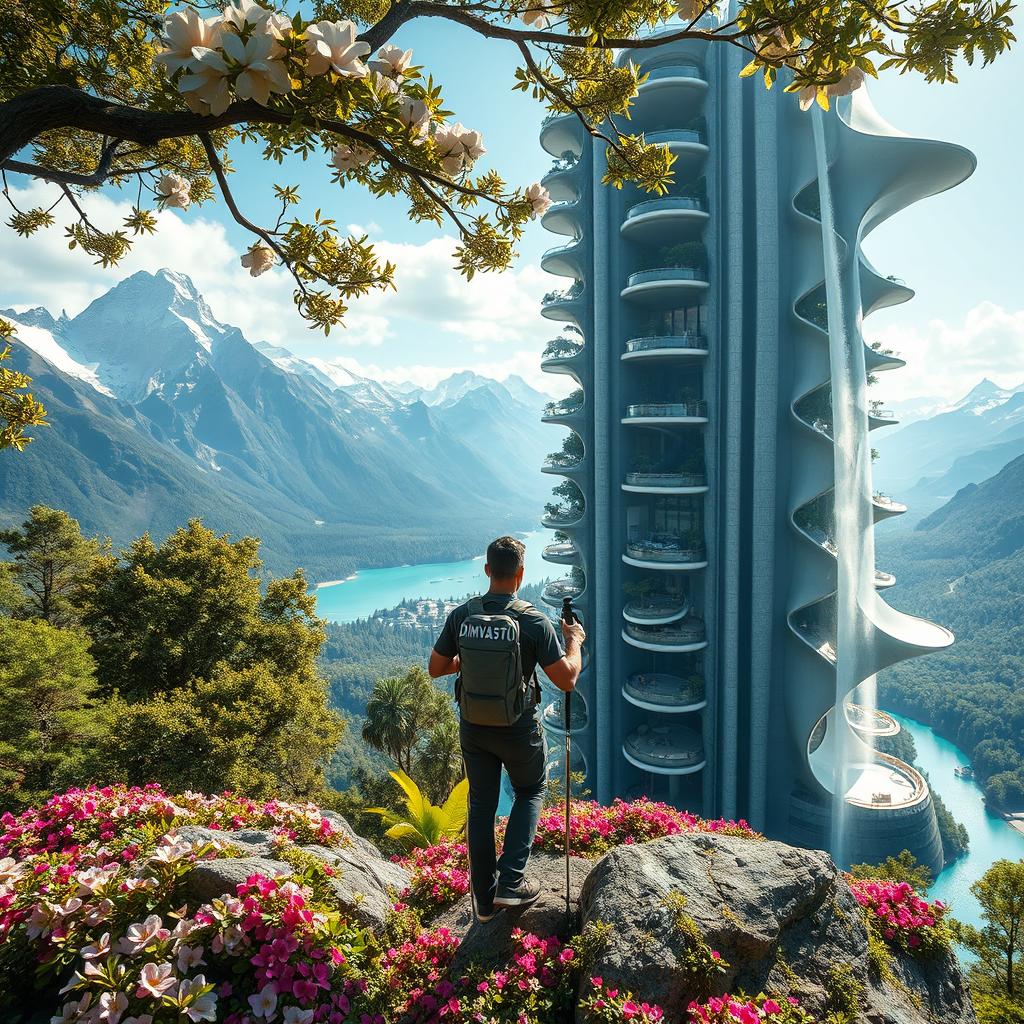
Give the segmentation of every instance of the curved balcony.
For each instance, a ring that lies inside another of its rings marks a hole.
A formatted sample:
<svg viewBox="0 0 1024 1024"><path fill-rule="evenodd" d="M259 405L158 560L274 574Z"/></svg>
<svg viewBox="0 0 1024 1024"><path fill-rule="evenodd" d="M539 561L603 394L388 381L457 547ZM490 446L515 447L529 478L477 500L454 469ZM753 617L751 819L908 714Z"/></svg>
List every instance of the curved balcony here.
<svg viewBox="0 0 1024 1024"><path fill-rule="evenodd" d="M706 158L709 151L704 134L697 129L677 128L646 133L644 137L647 144L664 145L677 157L676 171L687 175L695 171Z"/></svg>
<svg viewBox="0 0 1024 1024"><path fill-rule="evenodd" d="M883 408L874 408L868 410L868 429L872 430L880 427L896 425L899 422L894 412Z"/></svg>
<svg viewBox="0 0 1024 1024"><path fill-rule="evenodd" d="M704 546L695 547L687 546L678 538L655 536L627 542L626 553L622 556L625 563L636 567L686 571L701 569L707 567L707 555Z"/></svg>
<svg viewBox="0 0 1024 1024"><path fill-rule="evenodd" d="M702 677L694 675L687 678L671 674L651 672L634 674L629 677L622 689L623 697L632 704L643 709L665 713L686 713L698 711L706 706L705 682Z"/></svg>
<svg viewBox="0 0 1024 1024"><path fill-rule="evenodd" d="M578 381L580 380L580 369L578 362L584 350L584 345L582 341L576 341L563 337L559 337L548 343L542 356L540 366L544 372L569 375Z"/></svg>
<svg viewBox="0 0 1024 1024"><path fill-rule="evenodd" d="M548 172L544 174L540 180L542 185L547 189L554 203L578 201L580 194L579 177L580 166L578 160L570 161L556 159Z"/></svg>
<svg viewBox="0 0 1024 1024"><path fill-rule="evenodd" d="M640 625L661 625L678 621L686 616L690 607L688 599L682 596L670 594L653 594L628 602L623 609L623 616L628 622Z"/></svg>
<svg viewBox="0 0 1024 1024"><path fill-rule="evenodd" d="M906 362L893 352L878 350L866 345L865 358L866 367L869 372L894 370L906 367Z"/></svg>
<svg viewBox="0 0 1024 1024"><path fill-rule="evenodd" d="M582 124L576 113L551 113L541 123L540 142L543 148L552 156L559 157L571 152L577 157L582 154L585 132Z"/></svg>
<svg viewBox="0 0 1024 1024"><path fill-rule="evenodd" d="M625 286L620 293L621 297L650 308L669 308L685 302L687 296L706 291L709 287L706 270L693 267L664 267L637 271L629 275Z"/></svg>
<svg viewBox="0 0 1024 1024"><path fill-rule="evenodd" d="M704 621L695 616L689 616L678 621L664 625L641 626L627 621L622 630L622 638L631 645L644 650L669 653L688 653L703 649L707 646L706 631Z"/></svg>
<svg viewBox="0 0 1024 1024"><path fill-rule="evenodd" d="M540 521L542 526L549 529L558 530L573 529L582 523L585 513L582 508L560 509L557 515L545 514Z"/></svg>
<svg viewBox="0 0 1024 1024"><path fill-rule="evenodd" d="M903 514L907 511L907 506L882 493L878 492L872 495L873 516L875 522Z"/></svg>
<svg viewBox="0 0 1024 1024"><path fill-rule="evenodd" d="M581 211L579 202L575 197L564 201L554 202L541 217L541 224L547 230L555 234L577 237L581 236Z"/></svg>
<svg viewBox="0 0 1024 1024"><path fill-rule="evenodd" d="M542 298L541 315L548 319L556 321L577 323L579 313L582 307L582 297L584 289L580 287L571 287L563 291L554 291L547 294Z"/></svg>
<svg viewBox="0 0 1024 1024"><path fill-rule="evenodd" d="M847 702L845 706L846 719L850 726L863 736L884 737L898 734L902 729L892 716L882 710Z"/></svg>
<svg viewBox="0 0 1024 1024"><path fill-rule="evenodd" d="M628 472L622 485L624 491L636 493L689 494L701 494L709 491L705 474L677 472Z"/></svg>
<svg viewBox="0 0 1024 1024"><path fill-rule="evenodd" d="M575 600L583 593L584 588L569 577L553 581L545 585L541 593L541 599L551 607L561 608L563 599L568 598Z"/></svg>
<svg viewBox="0 0 1024 1024"><path fill-rule="evenodd" d="M540 263L543 270L552 275L578 279L583 269L584 247L583 239L578 237L567 243L551 247L542 254Z"/></svg>
<svg viewBox="0 0 1024 1024"><path fill-rule="evenodd" d="M874 570L874 584L877 589L886 589L895 585L896 581L895 575L881 570Z"/></svg>
<svg viewBox="0 0 1024 1024"><path fill-rule="evenodd" d="M620 227L620 233L624 237L646 245L667 245L681 240L693 240L699 236L709 219L706 202L701 198L682 196L667 197L639 202L629 208Z"/></svg>
<svg viewBox="0 0 1024 1024"><path fill-rule="evenodd" d="M857 777L845 794L845 802L858 806L876 809L912 806L925 798L929 792L923 776L913 767L893 756L875 751L871 761L846 768L848 773Z"/></svg>
<svg viewBox="0 0 1024 1024"><path fill-rule="evenodd" d="M699 733L692 729L681 725L642 725L627 738L622 748L624 757L634 766L655 774L682 775L698 772L706 765L702 739Z"/></svg>
<svg viewBox="0 0 1024 1024"><path fill-rule="evenodd" d="M576 564L579 559L580 552L572 542L561 542L547 545L543 548L542 556L546 561L557 564Z"/></svg>
<svg viewBox="0 0 1024 1024"><path fill-rule="evenodd" d="M564 698L552 702L545 707L541 715L541 721L544 728L557 734L565 736ZM587 710L583 699L578 696L570 703L570 732L574 734L586 728L588 720Z"/></svg>
<svg viewBox="0 0 1024 1024"><path fill-rule="evenodd" d="M702 424L708 422L708 404L702 400L692 400L687 402L647 403L640 403L627 406L626 413L621 422L625 424Z"/></svg>
<svg viewBox="0 0 1024 1024"><path fill-rule="evenodd" d="M793 613L790 617L790 627L797 636L801 640L817 654L832 665L836 665L837 661L836 640L835 631L813 617L798 613Z"/></svg>
<svg viewBox="0 0 1024 1024"><path fill-rule="evenodd" d="M569 476L574 475L582 470L584 463L582 459L576 459L558 455L549 455L542 464L541 469L542 473Z"/></svg>
<svg viewBox="0 0 1024 1024"><path fill-rule="evenodd" d="M627 340L624 351L620 357L622 361L667 359L682 357L705 357L709 351L706 338L702 335L694 333L680 335L654 336L637 337Z"/></svg>

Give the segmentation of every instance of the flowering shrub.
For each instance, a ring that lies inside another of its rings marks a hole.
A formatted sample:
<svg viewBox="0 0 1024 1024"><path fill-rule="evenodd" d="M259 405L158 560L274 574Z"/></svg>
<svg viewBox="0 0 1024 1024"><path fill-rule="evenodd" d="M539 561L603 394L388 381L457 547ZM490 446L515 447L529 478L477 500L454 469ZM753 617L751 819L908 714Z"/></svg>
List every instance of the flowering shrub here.
<svg viewBox="0 0 1024 1024"><path fill-rule="evenodd" d="M644 842L665 836L698 831L719 833L754 838L761 838L745 821L706 820L663 803L653 802L643 798L629 802L616 799L611 806L603 806L593 801L573 801L570 806L570 851L578 856L597 857L618 845ZM550 807L542 813L535 842L535 847L554 852L564 852L564 808Z"/></svg>
<svg viewBox="0 0 1024 1024"><path fill-rule="evenodd" d="M742 994L713 997L702 1003L691 1002L688 1007L688 1024L760 1024L765 1020L776 1024L816 1024L816 1020L800 1007L798 999L791 997L777 1000L762 993L752 999Z"/></svg>
<svg viewBox="0 0 1024 1024"><path fill-rule="evenodd" d="M457 944L445 929L422 933L417 939L387 953L385 970L378 989L368 991L366 1003L355 1006L361 1024L383 1024L401 1020L405 1024L433 1024L443 1021L453 1024L553 1024L564 1019L574 992L576 955L573 949L563 946L556 937L541 938L516 928L512 933L513 945L511 961L505 969L462 976L454 980L445 976Z"/></svg>
<svg viewBox="0 0 1024 1024"><path fill-rule="evenodd" d="M947 907L939 900L930 903L919 895L909 883L886 880L860 880L850 879L850 887L859 904L865 908L869 927L880 933L887 942L911 952L928 952L948 944L947 931L942 921Z"/></svg>
<svg viewBox="0 0 1024 1024"><path fill-rule="evenodd" d="M432 846L414 850L407 856L392 859L412 872L412 880L401 896L402 900L424 913L437 911L454 903L468 892L470 887L466 844L446 839Z"/></svg>
<svg viewBox="0 0 1024 1024"><path fill-rule="evenodd" d="M620 1024L627 1021L631 1024L656 1024L664 1019L664 1012L660 1006L643 1002L637 1002L631 993L606 985L601 977L591 977L589 981L590 989L580 1002L580 1007L584 1012L586 1021L604 1024Z"/></svg>

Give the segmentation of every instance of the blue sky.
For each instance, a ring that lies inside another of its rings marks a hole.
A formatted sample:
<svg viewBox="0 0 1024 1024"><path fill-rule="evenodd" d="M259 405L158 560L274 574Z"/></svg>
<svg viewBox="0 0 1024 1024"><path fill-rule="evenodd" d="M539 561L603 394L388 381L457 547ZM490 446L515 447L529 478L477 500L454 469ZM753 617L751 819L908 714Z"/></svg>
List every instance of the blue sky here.
<svg viewBox="0 0 1024 1024"><path fill-rule="evenodd" d="M503 275L487 275L466 286L450 268L450 232L409 222L401 200L376 200L358 186L334 186L321 158L281 165L264 162L256 146L238 146L233 187L244 210L258 220L274 216L271 183L298 184L308 205L329 210L339 223L361 227L399 267L399 292L354 302L348 329L325 338L305 329L291 308L288 278L279 270L253 281L236 264L250 239L230 221L222 204L161 215L162 230L113 273L100 271L66 250L59 231L31 243L14 241L6 229L0 232L0 304L40 304L75 312L125 273L167 265L192 275L221 319L240 325L253 340L265 338L302 354L335 361L377 376L428 383L465 366L500 377L515 371L548 388L565 384L537 372L538 354L554 328L539 316L537 299L556 282L537 268L539 253L557 240L534 223L527 231L515 269ZM1024 76L1024 58L1014 51L987 69L964 69L959 86L929 86L919 79L888 74L870 88L875 105L887 120L908 133L960 142L976 152L980 166L972 179L948 193L917 205L877 231L865 246L879 270L904 278L918 293L913 302L875 315L867 332L900 350L911 361L907 372L885 375L882 398L895 402L932 396L950 401L986 374L1005 386L1024 382L1024 296L1019 280L1018 243L1024 235L1024 210L1019 183L1023 149L1018 99ZM536 139L542 108L528 96L511 90L515 61L511 48L440 21L405 28L396 39L444 85L447 105L466 126L482 129L488 152L483 160L513 184L537 181L551 163ZM113 222L119 211L113 200L97 197L97 216Z"/></svg>

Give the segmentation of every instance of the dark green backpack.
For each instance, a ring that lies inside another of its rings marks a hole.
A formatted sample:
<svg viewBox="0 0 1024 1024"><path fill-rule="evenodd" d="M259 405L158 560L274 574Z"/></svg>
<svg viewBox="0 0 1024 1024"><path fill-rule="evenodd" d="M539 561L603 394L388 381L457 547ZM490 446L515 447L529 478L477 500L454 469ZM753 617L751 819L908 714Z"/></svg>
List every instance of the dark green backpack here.
<svg viewBox="0 0 1024 1024"><path fill-rule="evenodd" d="M529 705L534 682L524 679L520 643L521 632L518 614L532 608L528 602L517 599L505 609L494 614L485 613L482 597L477 596L467 602L468 614L461 624L457 641L460 659L460 674L457 684L457 695L462 718L471 724L490 726L510 726L517 721Z"/></svg>

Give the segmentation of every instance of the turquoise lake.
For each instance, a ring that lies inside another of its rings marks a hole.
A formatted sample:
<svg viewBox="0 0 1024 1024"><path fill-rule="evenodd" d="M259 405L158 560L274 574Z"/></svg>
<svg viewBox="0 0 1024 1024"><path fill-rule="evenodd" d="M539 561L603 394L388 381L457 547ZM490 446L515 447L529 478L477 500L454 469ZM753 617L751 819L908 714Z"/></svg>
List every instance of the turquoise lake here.
<svg viewBox="0 0 1024 1024"><path fill-rule="evenodd" d="M319 585L316 592L318 615L330 621L348 622L367 617L377 610L393 608L405 599L426 598L461 598L471 593L486 591L487 583L483 570L484 556L482 552L478 557L456 562L423 564L361 570L351 578L343 581ZM525 583L534 583L568 573L568 569L543 561L542 554L544 545L553 542L550 530L538 530L518 535L526 545Z"/></svg>
<svg viewBox="0 0 1024 1024"><path fill-rule="evenodd" d="M917 765L927 773L932 789L940 795L956 820L966 826L970 839L969 853L942 871L929 891L929 898L942 900L950 906L953 916L974 925L981 925L979 905L969 891L972 883L979 879L995 860L1004 859L1018 860L1024 858L1024 837L1001 818L988 812L984 803L981 789L974 781L959 779L954 774L954 768L970 764L967 755L924 724L899 716L893 716L913 736L917 749Z"/></svg>

